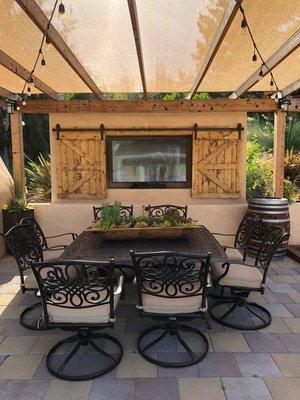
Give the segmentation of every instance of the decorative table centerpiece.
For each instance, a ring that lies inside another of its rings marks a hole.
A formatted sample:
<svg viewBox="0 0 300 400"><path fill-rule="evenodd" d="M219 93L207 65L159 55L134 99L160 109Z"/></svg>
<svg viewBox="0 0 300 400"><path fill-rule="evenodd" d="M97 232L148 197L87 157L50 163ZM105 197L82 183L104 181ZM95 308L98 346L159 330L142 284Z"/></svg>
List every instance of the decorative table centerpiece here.
<svg viewBox="0 0 300 400"><path fill-rule="evenodd" d="M167 210L164 214L158 217L151 218L144 211L141 215L131 216L121 216L121 203L116 201L113 206L105 203L102 206L102 210L100 219L92 224L88 229L99 233L104 240L126 240L149 239L178 239L185 238L191 234L194 229L198 227L192 219L182 217L176 209Z"/></svg>

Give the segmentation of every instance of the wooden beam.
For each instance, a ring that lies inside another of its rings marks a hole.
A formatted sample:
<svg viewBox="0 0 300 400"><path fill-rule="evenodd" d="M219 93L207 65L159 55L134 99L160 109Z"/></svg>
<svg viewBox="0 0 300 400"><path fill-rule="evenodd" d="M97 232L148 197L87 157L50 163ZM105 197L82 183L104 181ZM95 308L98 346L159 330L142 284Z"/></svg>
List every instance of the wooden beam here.
<svg viewBox="0 0 300 400"><path fill-rule="evenodd" d="M293 82L280 91L279 96L280 98L280 95L284 96L284 97L291 94L296 91L300 89L300 79L297 79L297 80Z"/></svg>
<svg viewBox="0 0 300 400"><path fill-rule="evenodd" d="M204 100L148 100L128 100L102 101L96 100L92 101L84 100L53 101L47 100L36 100L28 101L26 106L22 107L22 113L53 113L58 112L65 113L82 111L83 112L96 112L107 113L114 112L118 113L139 112L163 112L167 113L172 112L194 112L198 113L215 112L273 112L277 110L279 106L274 100L269 98L263 99L252 99L244 99L232 100L226 99Z"/></svg>
<svg viewBox="0 0 300 400"><path fill-rule="evenodd" d="M219 25L210 45L208 51L202 64L195 80L188 96L188 99L192 99L205 76L219 49L226 34L233 20L236 15L243 0L229 0L228 5L223 15Z"/></svg>
<svg viewBox="0 0 300 400"><path fill-rule="evenodd" d="M285 141L286 116L286 112L282 110L278 110L275 114L274 125L275 129L274 142L274 154L273 177L273 189L275 197L283 197L284 172Z"/></svg>
<svg viewBox="0 0 300 400"><path fill-rule="evenodd" d="M300 46L300 29L297 30L284 44L280 46L278 50L272 54L272 56L268 58L265 65L262 66L262 72L264 77L268 72L268 71L274 69L278 65L284 60ZM261 70L260 66L251 76L247 78L245 82L228 97L234 99L239 97L246 92L251 88L259 81L260 77L259 75Z"/></svg>
<svg viewBox="0 0 300 400"><path fill-rule="evenodd" d="M2 65L15 74L26 81L29 79L30 73L28 70L1 50L0 51L0 64ZM36 88L46 94L53 99L57 100L59 97L58 93L56 92L50 87L34 75L32 76Z"/></svg>
<svg viewBox="0 0 300 400"><path fill-rule="evenodd" d="M98 98L103 100L104 97L101 91L88 73L79 61L66 43L51 23L48 31L48 35L50 39L52 44L59 53L75 72L90 89ZM34 0L16 0L19 5L30 18L39 29L44 33L47 29L49 21L47 17L42 10Z"/></svg>
<svg viewBox="0 0 300 400"><path fill-rule="evenodd" d="M291 100L291 104L288 108L288 111L291 112L300 112L300 98L292 98Z"/></svg>
<svg viewBox="0 0 300 400"><path fill-rule="evenodd" d="M14 93L13 93L6 89L0 86L0 97L6 99L13 101L16 101L20 99L20 97Z"/></svg>
<svg viewBox="0 0 300 400"><path fill-rule="evenodd" d="M11 134L12 152L13 174L14 180L20 184L23 191L25 194L25 181L24 158L24 150L23 139L22 118L22 114L16 110L15 113L10 115Z"/></svg>
<svg viewBox="0 0 300 400"><path fill-rule="evenodd" d="M127 0L128 4L131 21L136 48L139 65L140 72L143 90L144 98L147 99L147 91L145 73L143 57L142 49L142 45L139 25L138 18L136 2L135 0Z"/></svg>

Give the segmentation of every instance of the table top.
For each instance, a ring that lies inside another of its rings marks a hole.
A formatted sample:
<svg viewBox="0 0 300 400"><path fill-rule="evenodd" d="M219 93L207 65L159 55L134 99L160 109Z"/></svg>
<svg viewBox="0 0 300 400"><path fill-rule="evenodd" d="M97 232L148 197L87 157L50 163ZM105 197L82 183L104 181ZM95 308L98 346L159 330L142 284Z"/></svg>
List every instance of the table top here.
<svg viewBox="0 0 300 400"><path fill-rule="evenodd" d="M192 233L188 238L172 240L168 239L134 240L112 241L102 240L99 234L94 231L85 231L79 235L77 239L73 242L61 256L62 259L75 259L98 260L105 260L113 258L116 263L131 263L131 258L129 254L130 249L136 252L151 252L166 251L181 252L199 254L207 254L209 251L212 255L212 261L226 261L227 257L224 250L211 233L202 225L198 229L194 229Z"/></svg>

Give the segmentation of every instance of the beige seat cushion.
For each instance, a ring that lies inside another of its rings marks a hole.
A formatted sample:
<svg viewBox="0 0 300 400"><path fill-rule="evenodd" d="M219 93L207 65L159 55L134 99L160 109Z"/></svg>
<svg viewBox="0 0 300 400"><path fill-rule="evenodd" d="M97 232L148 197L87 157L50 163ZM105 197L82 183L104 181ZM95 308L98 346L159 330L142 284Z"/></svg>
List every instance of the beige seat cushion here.
<svg viewBox="0 0 300 400"><path fill-rule="evenodd" d="M251 288L260 288L262 282L263 276L261 272L260 272L258 268L244 265L237 264L231 263L229 269L229 270L225 277L220 280L218 284L222 286L240 287ZM225 273L226 268L222 268L221 263L212 263L212 273L214 279Z"/></svg>
<svg viewBox="0 0 300 400"><path fill-rule="evenodd" d="M47 308L48 313L50 322L61 323L105 323L109 322L110 316L110 305L108 304L100 305L93 307L80 308L76 309L71 306L70 302L66 304L66 307L60 307L52 305L48 305ZM116 309L122 290L124 277L120 276L118 284L114 289L114 306ZM88 303L84 302L83 307L86 305L91 305ZM100 299L104 297L104 293L100 295Z"/></svg>
<svg viewBox="0 0 300 400"><path fill-rule="evenodd" d="M243 256L240 251L234 248L226 248L226 255L227 255L229 259L234 260L243 260Z"/></svg>
<svg viewBox="0 0 300 400"><path fill-rule="evenodd" d="M25 289L28 290L39 290L38 285L34 275L33 272L29 272L31 273L24 279L25 285Z"/></svg>
<svg viewBox="0 0 300 400"><path fill-rule="evenodd" d="M190 313L202 311L203 312L207 310L207 304L205 304L205 307L202 307L202 296L201 292L195 296L187 297L161 297L155 296L148 294L142 294L143 308L144 312L164 314L173 314ZM166 294L165 290L160 294Z"/></svg>

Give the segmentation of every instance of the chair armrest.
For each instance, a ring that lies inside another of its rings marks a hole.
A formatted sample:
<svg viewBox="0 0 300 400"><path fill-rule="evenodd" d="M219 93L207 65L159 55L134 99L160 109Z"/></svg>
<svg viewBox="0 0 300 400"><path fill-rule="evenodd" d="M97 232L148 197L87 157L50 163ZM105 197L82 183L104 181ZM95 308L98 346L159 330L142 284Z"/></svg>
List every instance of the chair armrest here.
<svg viewBox="0 0 300 400"><path fill-rule="evenodd" d="M71 232L66 232L68 233L65 233L57 235L51 236L47 236L46 239L51 239L65 236L70 235L71 235L73 240L74 240L79 236L75 233Z"/></svg>
<svg viewBox="0 0 300 400"><path fill-rule="evenodd" d="M44 251L52 251L65 250L70 246L66 245L55 245L57 246L52 246L45 249Z"/></svg>
<svg viewBox="0 0 300 400"><path fill-rule="evenodd" d="M235 234L221 233L215 232L211 232L212 235L225 236L235 237L237 235Z"/></svg>
<svg viewBox="0 0 300 400"><path fill-rule="evenodd" d="M114 295L119 295L123 292L122 291L124 280L124 276L122 275L120 275L118 279L118 281L117 285L114 289Z"/></svg>

